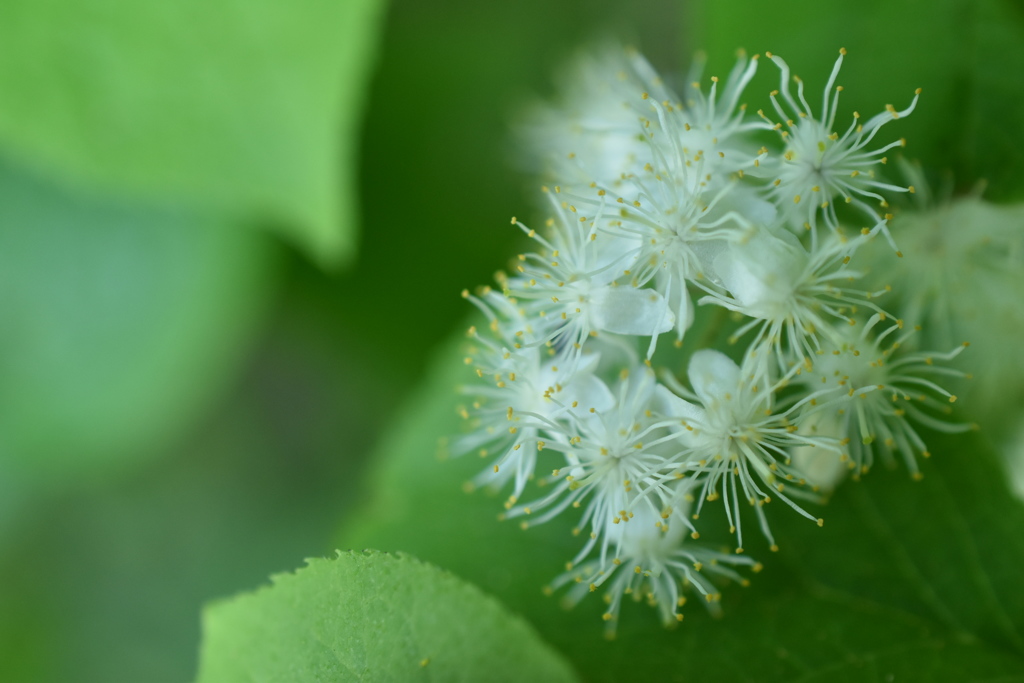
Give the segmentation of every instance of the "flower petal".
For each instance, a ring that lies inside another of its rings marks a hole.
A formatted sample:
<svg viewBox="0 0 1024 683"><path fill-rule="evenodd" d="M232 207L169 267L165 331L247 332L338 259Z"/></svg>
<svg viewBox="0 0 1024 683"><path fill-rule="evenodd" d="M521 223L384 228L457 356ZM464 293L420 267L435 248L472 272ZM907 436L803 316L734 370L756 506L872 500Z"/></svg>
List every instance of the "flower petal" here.
<svg viewBox="0 0 1024 683"><path fill-rule="evenodd" d="M659 293L652 289L618 286L620 287L606 287L595 291L591 299L594 308L592 322L596 329L617 334L646 336L659 334L671 330L675 323L675 317L668 308L666 299Z"/></svg>
<svg viewBox="0 0 1024 683"><path fill-rule="evenodd" d="M724 354L718 351L710 349L703 349L695 352L691 358L688 368L688 376L693 389L706 407L724 399L727 393L736 392L739 385L739 368L733 361Z"/></svg>

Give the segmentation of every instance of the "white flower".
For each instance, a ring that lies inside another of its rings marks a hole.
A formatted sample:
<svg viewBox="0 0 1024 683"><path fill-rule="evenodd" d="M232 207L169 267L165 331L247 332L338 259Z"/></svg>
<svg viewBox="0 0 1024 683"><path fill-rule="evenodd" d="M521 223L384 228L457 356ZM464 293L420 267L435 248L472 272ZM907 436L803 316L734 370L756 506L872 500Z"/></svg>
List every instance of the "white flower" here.
<svg viewBox="0 0 1024 683"><path fill-rule="evenodd" d="M627 109L635 114L637 130L648 149L645 154L631 154L635 162L611 177L603 168L595 170L580 183L565 175L572 188L554 188L566 198L567 205L593 219L603 243L624 256L615 275L629 275L628 281L640 287L651 283L670 304L679 343L693 316L686 281L707 276L708 262L722 239L752 220L773 221L776 212L770 203L757 199L756 188L736 182L746 169L753 169L764 155L749 135L767 127L763 122L744 116L745 108L738 100L756 71L757 58L749 60L742 54L724 85L715 76L706 96L696 81L684 107L645 63L633 60L621 80L644 89L614 88L612 97L627 96ZM589 167L577 154L581 170Z"/></svg>
<svg viewBox="0 0 1024 683"><path fill-rule="evenodd" d="M921 477L915 455L930 456L927 446L912 425L911 420L936 430L951 433L970 430L973 425L952 423L934 416L949 417L956 397L930 378L945 376L963 377L963 372L936 364L936 361L950 361L966 348L966 343L946 353L908 352L902 348L916 329L908 331L892 340L904 326L898 321L873 338L874 328L886 318L877 313L860 329L845 327L846 343L819 357L811 371L803 375L804 380L819 392L806 405L809 415L820 412L837 417L844 442L849 444L850 466L856 476L868 471L873 464L875 443L880 443L885 457L898 451L915 479Z"/></svg>
<svg viewBox="0 0 1024 683"><path fill-rule="evenodd" d="M652 289L639 287L634 283L618 284L623 255L608 252L594 225L597 219L579 215L574 206L560 207L555 201L556 216L550 223L553 233L551 242L517 222L523 230L543 247L540 252L521 255L517 267L518 274L507 282L508 295L522 304L528 318L544 342L566 350L573 363L577 359L585 341L601 332L652 337L649 354L653 352L657 335L673 328L675 320L664 296Z"/></svg>
<svg viewBox="0 0 1024 683"><path fill-rule="evenodd" d="M878 166L887 162L886 152L906 143L900 140L872 150L867 148L885 123L908 115L914 110L920 93L918 88L910 105L900 112L888 104L886 110L861 125L859 114L855 112L853 121L842 135L834 130L840 87L833 89L846 52L842 49L833 69L823 95L819 119L815 115L804 94L804 82L794 75L797 86L797 99L790 92L790 70L785 61L776 55L766 54L779 67L781 74L780 88L771 94L772 105L782 122L774 123L786 146L785 153L773 163L761 165L765 172L775 176L770 195L781 208L791 210L798 226L806 227L814 235L819 209L828 227L834 230L840 225L834 203L840 199L861 211L871 222L870 231L882 231L891 243L886 223L889 216L881 216L864 200L874 200L883 208L889 206L880 191L903 192L915 190L877 180L876 173ZM761 109L759 113L766 121L772 123Z"/></svg>
<svg viewBox="0 0 1024 683"><path fill-rule="evenodd" d="M1024 291L1024 204L996 205L975 196L930 200L928 188L919 173L906 166L910 180L918 187L914 208L898 212L892 225L907 256L899 259L882 245L870 245L867 255L875 261L869 279L890 284L899 299L902 316L924 326L919 344L932 348L949 348L966 339L973 343L969 361L975 377L969 382L956 382L948 386L972 406L973 414L984 417L984 429L999 432L1024 405L1024 367L1019 354L1021 333L1024 328L1024 304L1019 293Z"/></svg>
<svg viewBox="0 0 1024 683"><path fill-rule="evenodd" d="M613 391L615 404L604 410L591 407L566 425L563 438L554 439L545 447L563 453L565 464L552 472L553 490L543 498L511 509L507 516L536 515L521 524L524 528L547 521L570 507L579 508L586 501L577 529L591 528L590 539L576 559L586 556L598 542L605 554L611 538L607 533L620 524L629 524L638 506L643 506L659 515L671 507L678 475L676 462L672 456L679 449L671 447L676 438L665 427L675 422L657 418L650 409L656 385L652 371L642 365L624 373Z"/></svg>
<svg viewBox="0 0 1024 683"><path fill-rule="evenodd" d="M737 233L752 230L751 220L773 220L774 210L769 203L758 200L751 191L733 182L710 194L700 177L692 173L681 176L661 172L624 178L618 191L599 189L588 195L573 195L573 206L599 215L595 222L598 237L611 238L620 250L625 267L617 272L636 286L652 285L669 304L678 342L694 319L687 283L714 277L713 266L714 258Z"/></svg>
<svg viewBox="0 0 1024 683"><path fill-rule="evenodd" d="M494 458L491 465L474 480L474 485L487 485L499 488L514 480L514 486L510 501L514 503L534 474L538 452L542 449L554 423L581 405L606 408L613 399L604 384L593 375L599 359L599 353L586 354L569 376L558 368L560 360L549 348L529 343L529 336L512 332L512 328L523 327L522 316L512 303L492 290L485 290L480 298L462 293L489 317L490 335L482 335L474 326L468 331L471 339L464 362L473 368L481 383L460 388L462 392L474 398L470 406L459 406L458 411L467 423L467 432L453 441L451 448L456 454L475 453L482 458Z"/></svg>
<svg viewBox="0 0 1024 683"><path fill-rule="evenodd" d="M612 183L623 174L650 161L650 149L643 131L638 103L642 103L644 93L652 93L660 99L669 99L670 95L653 69L635 50L613 46L579 55L559 77L559 95L557 104L535 106L529 113L519 133L528 146L541 158L547 175L564 184Z"/></svg>
<svg viewBox="0 0 1024 683"><path fill-rule="evenodd" d="M746 558L741 520L749 503L771 548L776 551L765 504L778 500L822 526L804 507L851 469L857 477L874 461L873 443L902 455L916 475L916 453L928 454L911 421L946 431L966 429L946 422L953 396L933 379L963 374L934 363L959 354L900 353L902 321L873 338L879 322L893 318L874 302L883 292L860 288L863 247L881 232L893 247L886 222L873 205L887 206L884 191L914 191L884 182L874 175L897 142L870 150L883 124L912 112L918 97L902 112L891 106L862 125L858 114L842 135L834 131L839 90L836 83L845 50L836 61L817 112L812 111L799 78L793 95L787 63L768 53L781 72L782 85L770 97L780 123L749 115L741 99L759 63L742 55L725 82L713 77L706 93L696 77L681 101L635 52L608 51L574 65L561 104L535 113L527 137L554 176L545 190L554 210L542 235L513 220L536 245L498 279L500 290L465 296L487 316L487 330L473 328L466 360L481 382L466 389L465 432L453 442L460 452L477 452L492 463L474 483L512 488L503 517L517 518L524 529L567 513L577 518L573 534L585 538L554 589L569 585L567 601L573 604L588 592L603 590L612 634L624 595L649 601L669 624L681 618L682 590L693 589L714 608L718 593L708 574L743 582L735 566L758 566ZM708 344L729 316L738 322L730 343L749 337L741 364L710 348L689 350L688 389L666 371L660 385L652 368L659 335L674 330L678 347L694 317L690 294L695 286L705 295L698 302L730 311L706 325L701 344ZM735 541L734 554L694 546L704 504L720 498ZM849 239L838 224L859 213L869 218L868 226ZM784 148L776 156L759 140L771 128L779 132ZM541 490L527 504L519 500L530 482ZM850 203L852 215L836 209L836 204ZM637 350L647 343L646 361Z"/></svg>
<svg viewBox="0 0 1024 683"><path fill-rule="evenodd" d="M740 103L741 94L756 72L758 56L748 60L742 52L725 83L712 76L710 91L704 95L696 71L688 89L685 107L644 59L631 49L607 48L577 59L566 73L559 104L534 108L523 131L526 142L546 160L552 177L564 185L586 186L592 184L611 187L624 175L637 174L652 166L677 172L691 167L697 175L723 177L754 167L761 156L747 134L769 127L762 122L745 116L745 106Z"/></svg>
<svg viewBox="0 0 1024 683"><path fill-rule="evenodd" d="M712 76L709 94L704 94L699 78L703 69L703 56L698 58L690 82L684 107L669 107L667 103L654 102L663 134L659 139L653 132L649 134L664 161L680 170L679 165L697 169L707 176L726 178L733 174L740 175L756 167L765 156L754 142L750 134L771 127L763 122L746 116L746 105L739 101L745 89L755 75L760 55L755 55L748 60L741 49L735 66L720 89L720 78Z"/></svg>
<svg viewBox="0 0 1024 683"><path fill-rule="evenodd" d="M685 604L684 589L688 589L702 596L709 609L717 613L720 595L708 575L722 577L746 586L750 582L734 570L733 566L747 566L757 573L762 566L747 557L716 552L684 539L684 526L666 526L659 516L641 507L630 523L619 527L614 539L615 553L586 561L568 570L553 581L546 593L571 584L565 599L566 606L573 606L588 593L604 589L604 597L608 606L603 616L607 624L606 633L610 638L614 636L623 597L628 595L637 601L644 600L651 606L657 608L664 624L670 626L684 619L679 609Z"/></svg>
<svg viewBox="0 0 1024 683"><path fill-rule="evenodd" d="M732 533L737 533L737 553L744 551L739 502L745 501L755 508L764 535L775 546L762 506L777 496L800 514L820 525L822 521L806 512L785 493L787 482L804 483L791 466L789 448L804 445L840 452L836 441L825 437L802 434L789 418L799 410L796 405L781 413L773 413L773 395L790 377L771 384L763 374L758 362L749 355L742 368L722 353L711 349L702 349L693 354L689 365L688 377L693 389L692 393L676 387L690 401L663 390L661 397L670 407L665 413L676 415L682 427L677 434L686 447L686 468L691 476L700 477L700 494L694 517L698 516L704 503L722 498ZM810 497L796 488L794 496Z"/></svg>
<svg viewBox="0 0 1024 683"><path fill-rule="evenodd" d="M774 351L780 370L784 372L794 363L809 362L821 348L822 338L838 344L834 326L836 322L852 323L851 312L861 306L881 311L872 299L886 291L870 292L853 288L847 285L863 276L848 265L852 255L862 242L862 236L849 240L839 235L828 235L810 253L789 233L775 233L760 228L732 241L715 258L713 268L724 290L703 285L708 295L700 300L700 304L713 303L752 318L733 335L733 343L753 328L757 331L749 347L760 348L766 345Z"/></svg>

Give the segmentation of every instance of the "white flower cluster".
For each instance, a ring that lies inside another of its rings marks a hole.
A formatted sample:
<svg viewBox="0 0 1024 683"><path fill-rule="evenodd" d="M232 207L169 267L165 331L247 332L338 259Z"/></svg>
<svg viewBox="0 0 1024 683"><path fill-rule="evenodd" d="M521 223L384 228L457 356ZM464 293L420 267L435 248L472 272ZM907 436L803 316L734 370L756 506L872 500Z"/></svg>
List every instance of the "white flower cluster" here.
<svg viewBox="0 0 1024 683"><path fill-rule="evenodd" d="M498 277L499 288L463 293L489 321L472 329L466 361L481 381L465 388L467 429L452 443L454 452L478 454L490 463L473 484L512 488L504 516L519 518L525 528L569 513L583 544L551 589L570 584L570 603L591 591L604 590L612 633L623 595L650 601L669 624L681 619L682 589L697 591L715 608L715 577L747 583L737 570L761 568L744 553L743 519L749 506L767 543L776 550L765 507L773 501L820 525L824 522L805 508L820 487L835 484L834 470L866 473L877 456L900 455L912 474L928 452L912 421L949 431L961 428L943 421L955 398L931 378L954 371L934 364L957 354L906 353L909 329L874 302L882 292L858 288L857 249L878 234L891 243L884 192L914 192L879 179L885 153L903 141L879 146L873 141L885 124L912 112L918 96L901 112L892 107L862 123L857 113L843 131L835 132L842 50L816 111L782 58L767 53L782 77L768 110L751 114L740 100L761 60L742 56L725 82L713 77L708 91L694 81L681 101L638 54L618 49L578 63L564 103L538 113L528 135L557 183L545 188L553 212L540 232L512 220L534 242L535 250L518 256L512 274ZM697 348L687 333L695 318L692 298L740 322L722 346L740 360L712 348ZM698 524L707 505L720 500L735 544L727 553L700 546ZM651 361L664 334L676 344L662 355L689 356L684 382L668 366L656 374ZM523 502L528 485L543 489Z"/></svg>

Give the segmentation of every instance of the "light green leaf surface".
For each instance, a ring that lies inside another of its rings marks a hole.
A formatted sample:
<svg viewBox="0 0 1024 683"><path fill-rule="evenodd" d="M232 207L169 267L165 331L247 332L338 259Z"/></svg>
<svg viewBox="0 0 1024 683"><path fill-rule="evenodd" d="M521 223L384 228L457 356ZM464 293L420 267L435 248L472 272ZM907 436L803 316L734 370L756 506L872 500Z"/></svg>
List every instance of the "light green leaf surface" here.
<svg viewBox="0 0 1024 683"><path fill-rule="evenodd" d="M878 140L908 139L906 154L937 170L952 170L959 185L969 186L981 178L989 181L989 198L1002 199L1024 195L1024 126L1024 81L1018 76L1024 68L1024 8L1012 0L866 0L855 3L822 3L811 0L798 0L781 7L755 0L705 0L691 5L692 15L686 26L690 46L709 50L713 73L725 74L737 47L762 54L767 50L780 54L808 84L808 94L820 92L841 46L850 51L838 82L845 87L837 127L844 129L854 109L866 117L881 111L887 102L901 108L910 102L915 88L923 87L922 101L909 119L888 126ZM777 69L765 60L747 98L758 101L780 82ZM818 96L810 98L812 106L821 101Z"/></svg>
<svg viewBox="0 0 1024 683"><path fill-rule="evenodd" d="M264 312L276 272L268 237L207 219L181 208L111 201L70 191L29 175L7 162L0 165L0 468L23 481L14 487L23 494L33 480L68 481L112 469L158 452L163 443L202 414L237 373Z"/></svg>
<svg viewBox="0 0 1024 683"><path fill-rule="evenodd" d="M924 481L913 482L905 470L879 466L859 483L845 483L820 513L826 521L822 529L784 508L768 510L781 551L771 554L763 543L747 544L747 552L766 565L749 588L723 586L724 618L714 619L693 600L679 629L664 631L652 610L630 604L624 607L617 640L609 644L602 639L604 605L596 593L570 612L559 608L558 599L543 596L540 588L561 572L580 544L569 532L575 519L562 519L523 531L513 524L496 521L502 499L485 493L463 494L459 485L486 464L473 456L441 463L436 456L438 437L458 432L453 386L467 379L460 357L450 348L380 449L373 504L349 522L340 538L341 547L383 546L409 551L462 575L524 613L547 639L573 662L586 680L755 681L1024 681L1024 591L1020 591L1019 570L1024 564L1024 508L1007 493L1004 475L981 437L929 437L934 456L923 464Z"/></svg>
<svg viewBox="0 0 1024 683"><path fill-rule="evenodd" d="M506 611L497 601L450 574L405 555L368 551L342 553L334 560L314 559L296 573L273 576L273 585L209 606L204 616L204 636L198 678L199 683L347 681L495 681L572 681L576 678L564 660L542 643L526 623Z"/></svg>
<svg viewBox="0 0 1024 683"><path fill-rule="evenodd" d="M98 186L133 189L163 199L188 199L195 205L225 210L232 216L269 222L326 263L336 263L351 251L357 217L355 188L356 134L382 6L378 0L299 0L295 2L207 0L172 2L76 2L72 0L9 0L0 7L0 142L18 154Z"/></svg>

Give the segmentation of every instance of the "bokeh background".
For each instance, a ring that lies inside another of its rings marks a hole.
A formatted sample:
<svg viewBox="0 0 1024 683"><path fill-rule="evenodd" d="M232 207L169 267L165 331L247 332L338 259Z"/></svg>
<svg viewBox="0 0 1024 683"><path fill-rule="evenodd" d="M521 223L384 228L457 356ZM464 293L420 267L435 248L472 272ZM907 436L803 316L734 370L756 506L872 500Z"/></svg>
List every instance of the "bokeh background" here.
<svg viewBox="0 0 1024 683"><path fill-rule="evenodd" d="M517 243L507 220L533 207L532 180L522 168L509 127L532 100L551 93L551 76L579 47L608 37L635 44L663 72L681 72L693 51L710 45L796 51L808 77L823 79L840 44L849 47L872 104L907 101L913 85L935 94L915 115L912 141L930 173L959 169L951 184L967 188L984 176L994 199L1021 197L1021 89L988 67L998 61L1006 74L1024 72L1024 52L1004 49L1024 42L1024 13L1014 1L867 2L813 13L751 2L591 1L356 0L142 3L130 8L102 0L11 0L0 6L0 681L182 681L194 676L202 604L263 583L269 574L296 568L305 557L328 555L338 526L369 494L361 480L368 454L426 368L429 357L467 315L460 289L490 280ZM712 64L725 71L728 55L712 50Z"/></svg>

